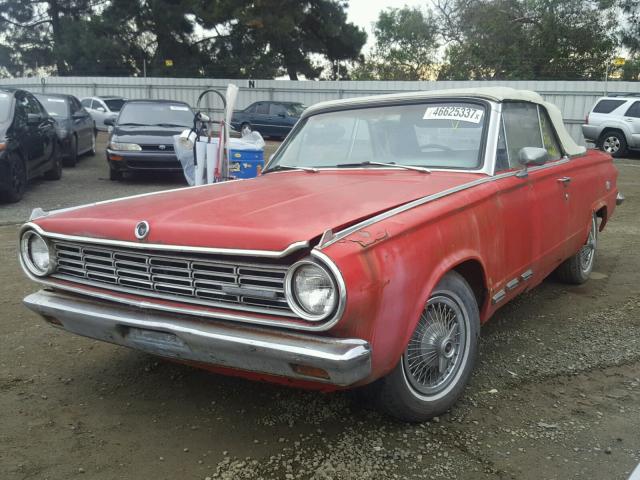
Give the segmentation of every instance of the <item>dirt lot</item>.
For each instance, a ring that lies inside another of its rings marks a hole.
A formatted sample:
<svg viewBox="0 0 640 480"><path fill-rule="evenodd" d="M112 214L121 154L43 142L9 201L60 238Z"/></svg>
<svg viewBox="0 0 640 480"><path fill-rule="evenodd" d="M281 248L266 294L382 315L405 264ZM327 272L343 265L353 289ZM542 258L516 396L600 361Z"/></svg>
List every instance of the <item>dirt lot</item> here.
<svg viewBox="0 0 640 480"><path fill-rule="evenodd" d="M66 169L62 182L34 184L19 205L0 207L0 394L0 479L230 479L308 478L327 479L445 478L472 479L624 479L640 459L640 160L619 160L620 186L627 199L601 237L593 280L581 287L570 287L547 280L537 289L504 307L482 331L480 363L465 396L449 414L423 425L404 425L383 417L363 404L358 395L347 393L324 395L226 378L171 363L144 354L66 334L49 326L21 305L21 299L37 287L23 277L17 261L16 240L18 225L35 205L48 209L181 185L179 177L138 178L124 184L109 182L103 155L83 159L75 170Z"/></svg>

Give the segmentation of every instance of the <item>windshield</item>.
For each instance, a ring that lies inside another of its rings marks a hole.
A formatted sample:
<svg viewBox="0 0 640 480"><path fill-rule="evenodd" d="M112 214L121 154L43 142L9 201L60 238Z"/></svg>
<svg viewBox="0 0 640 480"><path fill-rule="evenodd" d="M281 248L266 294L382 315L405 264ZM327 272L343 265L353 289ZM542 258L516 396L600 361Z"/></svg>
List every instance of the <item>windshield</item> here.
<svg viewBox="0 0 640 480"><path fill-rule="evenodd" d="M295 103L297 104L290 104L286 105L287 113L290 117L291 116L299 117L307 107L306 106L306 105Z"/></svg>
<svg viewBox="0 0 640 480"><path fill-rule="evenodd" d="M357 164L361 162L380 162L423 167L453 169L476 169L481 167L483 134L486 119L485 108L481 103L443 101L420 104L366 108L318 114L308 117L300 128L296 129L270 165L269 170L277 165L309 167L334 167L343 164Z"/></svg>
<svg viewBox="0 0 640 480"><path fill-rule="evenodd" d="M152 126L156 125L161 126L170 126L191 127L193 124L194 114L188 106L183 104L155 103L150 103L142 102L140 103L126 103L122 109L118 121L118 125L135 125Z"/></svg>
<svg viewBox="0 0 640 480"><path fill-rule="evenodd" d="M13 96L10 94L4 92L0 92L0 122L4 122L8 120L11 112L12 100Z"/></svg>
<svg viewBox="0 0 640 480"><path fill-rule="evenodd" d="M66 100L62 98L57 97L53 97L42 95L37 95L38 99L44 107L47 112L53 117L60 118L66 118L69 116L69 112L67 106Z"/></svg>
<svg viewBox="0 0 640 480"><path fill-rule="evenodd" d="M126 100L122 99L108 99L106 100L102 100L106 105L110 111L115 112L119 112Z"/></svg>

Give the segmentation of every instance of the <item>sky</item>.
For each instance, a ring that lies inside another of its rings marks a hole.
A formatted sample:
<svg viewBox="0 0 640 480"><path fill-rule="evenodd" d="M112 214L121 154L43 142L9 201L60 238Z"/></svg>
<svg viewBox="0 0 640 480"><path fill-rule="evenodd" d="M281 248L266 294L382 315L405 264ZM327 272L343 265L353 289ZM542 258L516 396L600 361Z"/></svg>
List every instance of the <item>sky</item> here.
<svg viewBox="0 0 640 480"><path fill-rule="evenodd" d="M377 19L379 12L387 8L400 8L406 5L412 7L421 7L429 5L428 0L349 0L349 5L347 12L349 21L365 29L368 35L368 42L363 51L369 51L373 45L372 25Z"/></svg>

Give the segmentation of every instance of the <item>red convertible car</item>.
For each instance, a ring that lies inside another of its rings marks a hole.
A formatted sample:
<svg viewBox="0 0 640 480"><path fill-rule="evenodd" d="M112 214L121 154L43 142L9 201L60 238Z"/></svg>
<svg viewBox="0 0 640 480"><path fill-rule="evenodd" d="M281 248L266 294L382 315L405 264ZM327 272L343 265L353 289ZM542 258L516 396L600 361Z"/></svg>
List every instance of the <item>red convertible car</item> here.
<svg viewBox="0 0 640 480"><path fill-rule="evenodd" d="M555 270L559 278L575 285L586 281L592 271L598 235L623 199L616 186L617 172L608 154L578 146L564 129L560 111L535 93L504 88L488 88L399 94L325 102L308 108L259 178L154 193L50 212L37 209L20 233L21 261L26 274L44 287L23 301L50 324L81 335L137 349L223 373L323 390L367 386L386 413L408 421L421 421L446 411L462 393L476 361L481 324L514 297L533 288Z"/></svg>

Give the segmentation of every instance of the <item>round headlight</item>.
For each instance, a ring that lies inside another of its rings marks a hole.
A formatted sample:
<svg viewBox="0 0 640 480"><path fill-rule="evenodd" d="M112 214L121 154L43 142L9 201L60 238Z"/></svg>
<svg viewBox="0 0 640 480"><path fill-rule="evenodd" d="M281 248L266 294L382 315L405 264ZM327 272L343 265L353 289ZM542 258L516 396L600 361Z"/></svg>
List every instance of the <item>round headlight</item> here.
<svg viewBox="0 0 640 480"><path fill-rule="evenodd" d="M54 267L48 244L39 234L33 231L28 231L22 236L21 243L21 254L25 265L32 274L39 276L47 275Z"/></svg>
<svg viewBox="0 0 640 480"><path fill-rule="evenodd" d="M312 321L323 320L333 312L338 302L338 293L335 281L329 272L319 265L309 261L295 263L289 270L285 284L287 300L294 313L307 320Z"/></svg>

